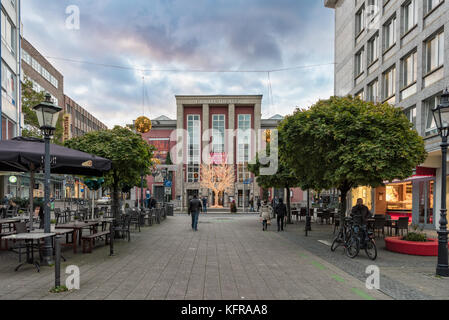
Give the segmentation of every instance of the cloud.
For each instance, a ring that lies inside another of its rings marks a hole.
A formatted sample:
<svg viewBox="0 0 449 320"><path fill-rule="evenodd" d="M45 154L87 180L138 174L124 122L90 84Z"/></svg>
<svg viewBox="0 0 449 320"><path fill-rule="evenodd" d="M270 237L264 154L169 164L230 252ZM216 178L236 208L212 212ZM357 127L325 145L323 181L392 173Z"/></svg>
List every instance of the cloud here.
<svg viewBox="0 0 449 320"><path fill-rule="evenodd" d="M333 93L333 65L291 70L270 74L273 97L269 96L268 73L232 73L150 72L103 66L112 65L141 69L213 70L265 70L333 62L333 12L325 8L320 0L194 0L134 0L130 1L110 0L28 0L23 2L22 16L25 37L45 56L63 73L65 90L68 95L109 126L129 123L143 112L142 93L145 92L145 113L153 118L163 114L174 118L176 110L174 95L179 94L264 94L262 110L264 118L276 113L285 114L293 112L296 106L305 107ZM80 7L80 30L65 29L66 7L74 4ZM104 65L71 62L54 57L99 63ZM142 89L142 75L145 79Z"/></svg>

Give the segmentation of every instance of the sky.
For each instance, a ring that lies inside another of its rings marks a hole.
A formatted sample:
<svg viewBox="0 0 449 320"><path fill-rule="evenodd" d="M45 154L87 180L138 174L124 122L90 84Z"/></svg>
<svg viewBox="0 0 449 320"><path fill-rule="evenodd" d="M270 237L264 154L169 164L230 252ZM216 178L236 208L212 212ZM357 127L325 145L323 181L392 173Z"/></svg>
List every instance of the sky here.
<svg viewBox="0 0 449 320"><path fill-rule="evenodd" d="M128 124L142 114L153 119L161 115L176 119L175 95L204 95L227 94L234 95L263 94L262 117L267 118L276 114L286 115L292 113L296 107L307 108L321 98L327 98L333 94L334 28L333 10L325 8L322 0L72 0L22 0L23 36L64 75L64 92L109 127ZM302 66L306 67L269 73L265 71ZM79 10L79 29L75 28L77 22L73 5ZM216 72L216 71L264 71L260 72ZM190 72L194 70L213 72Z"/></svg>

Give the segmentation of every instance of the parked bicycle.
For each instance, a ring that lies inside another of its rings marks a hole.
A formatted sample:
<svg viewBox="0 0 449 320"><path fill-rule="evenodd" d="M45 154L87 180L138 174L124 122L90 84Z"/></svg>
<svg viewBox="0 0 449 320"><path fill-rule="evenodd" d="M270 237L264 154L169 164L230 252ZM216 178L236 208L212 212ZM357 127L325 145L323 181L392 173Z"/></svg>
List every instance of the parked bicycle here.
<svg viewBox="0 0 449 320"><path fill-rule="evenodd" d="M334 240L331 247L331 251L335 251L340 245L343 245L345 250L346 255L350 258L355 258L359 253L360 249L364 249L367 255L371 260L375 260L377 257L377 248L374 239L374 235L373 231L367 229L359 225L355 224L352 219L347 217L345 219L343 227L340 229L338 234Z"/></svg>

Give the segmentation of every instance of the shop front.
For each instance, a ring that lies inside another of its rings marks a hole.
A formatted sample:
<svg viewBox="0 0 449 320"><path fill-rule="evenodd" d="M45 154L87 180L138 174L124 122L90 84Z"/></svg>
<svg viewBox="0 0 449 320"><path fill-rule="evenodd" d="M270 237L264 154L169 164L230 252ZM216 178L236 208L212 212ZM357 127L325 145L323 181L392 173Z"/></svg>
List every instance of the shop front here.
<svg viewBox="0 0 449 320"><path fill-rule="evenodd" d="M374 210L375 214L389 215L393 219L397 219L400 217L409 217L409 224L418 224L427 227L433 227L434 223L434 216L435 182L436 170L432 168L417 167L413 176L402 181L393 181L375 189L375 201Z"/></svg>
<svg viewBox="0 0 449 320"><path fill-rule="evenodd" d="M372 196L373 192L373 188L364 186L356 188L355 188L351 190L351 208L355 206L357 202L357 199L363 199L363 204L367 206L371 212L372 210L373 212L373 198Z"/></svg>

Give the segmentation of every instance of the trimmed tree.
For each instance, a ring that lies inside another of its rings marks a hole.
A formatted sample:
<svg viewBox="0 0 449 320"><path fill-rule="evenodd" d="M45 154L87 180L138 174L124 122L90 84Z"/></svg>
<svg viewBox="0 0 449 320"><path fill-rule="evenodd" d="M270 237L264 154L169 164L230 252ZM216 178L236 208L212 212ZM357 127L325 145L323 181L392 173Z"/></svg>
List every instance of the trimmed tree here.
<svg viewBox="0 0 449 320"><path fill-rule="evenodd" d="M115 216L118 216L118 212L120 191L140 185L141 172L145 175L150 174L151 161L155 148L144 141L139 134L136 134L126 128L117 126L112 129L90 132L82 136L66 141L65 146L112 160L112 167L110 171L105 174L105 186L110 187L113 193L113 203L112 208Z"/></svg>
<svg viewBox="0 0 449 320"><path fill-rule="evenodd" d="M259 154L256 154L256 158L255 163L248 165L248 170L253 173L256 177L257 184L261 187L265 189L272 188L281 188L286 190L287 196L286 202L287 210L287 223L292 224L291 213L290 192L291 188L298 187L300 184L300 182L294 174L293 170L287 166L283 161L279 161L279 165L276 174L272 175L260 175L260 169L264 166L260 164L259 158ZM268 156L270 153L270 146L271 145L267 144L266 152ZM279 138L279 148L283 142Z"/></svg>
<svg viewBox="0 0 449 320"><path fill-rule="evenodd" d="M413 128L411 124L400 108L387 104L375 104L358 99L348 95L347 97L332 97L327 100L321 100L308 110L297 110L293 115L286 118L280 125L279 135L286 143L280 146L281 159L291 168L303 186L318 190L327 189L333 187L338 189L341 194L341 214L343 219L346 213L346 203L347 193L353 188L360 186L366 186L377 187L395 179L404 179L411 176L414 168L425 161L426 153L423 140Z"/></svg>
<svg viewBox="0 0 449 320"><path fill-rule="evenodd" d="M33 107L45 100L45 91L37 92L33 89L33 84L30 80L26 80L21 86L22 96L22 111L24 115L24 121L25 127L22 131L22 136L27 137L43 138L39 125L38 119L36 113L33 109ZM60 114L56 127L55 134L52 139L52 143L54 143L62 145L63 130L62 121L62 114Z"/></svg>

